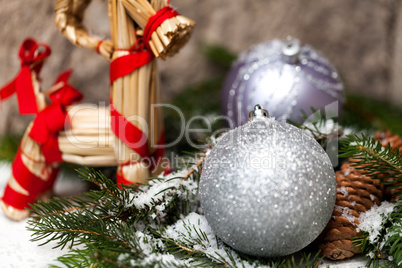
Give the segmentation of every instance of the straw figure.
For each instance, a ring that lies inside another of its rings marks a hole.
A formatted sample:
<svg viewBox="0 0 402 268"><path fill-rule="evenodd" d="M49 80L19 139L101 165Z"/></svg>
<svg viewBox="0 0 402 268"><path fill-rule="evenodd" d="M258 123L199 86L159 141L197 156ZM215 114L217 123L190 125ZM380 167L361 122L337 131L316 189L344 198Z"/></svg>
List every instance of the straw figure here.
<svg viewBox="0 0 402 268"><path fill-rule="evenodd" d="M117 184L126 184L145 183L148 178L164 171L166 164L161 160L163 156L164 131L162 113L153 104L159 104L159 83L155 58L164 59L175 54L189 40L195 23L191 20L182 16L169 6L169 1L161 0L108 0L109 16L111 28L111 40L100 40L91 36L82 24L84 12L92 0L58 0L56 4L56 23L60 31L74 44L97 52L110 62L110 107L99 107L89 104L71 105L82 98L81 94L66 83L71 72L63 73L50 90L44 93L40 91L39 73L44 60L50 55L50 48L44 44L38 44L33 40L25 41L20 50L21 70L16 79L0 90L0 99L5 99L16 93L21 114L37 114L36 118L28 127L22 139L18 153L13 163L11 176L0 204L6 215L13 220L22 220L30 214L25 208L37 200L46 200L50 194L61 161L92 166L108 166L117 165ZM25 54L30 54L32 59L23 60Z"/></svg>

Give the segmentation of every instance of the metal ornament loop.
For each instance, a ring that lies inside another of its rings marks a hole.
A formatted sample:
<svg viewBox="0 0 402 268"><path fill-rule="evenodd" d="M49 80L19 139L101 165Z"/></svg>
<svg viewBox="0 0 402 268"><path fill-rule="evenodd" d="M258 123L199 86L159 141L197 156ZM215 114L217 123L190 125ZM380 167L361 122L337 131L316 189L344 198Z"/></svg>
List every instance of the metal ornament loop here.
<svg viewBox="0 0 402 268"><path fill-rule="evenodd" d="M301 48L300 41L297 39L289 36L286 40L282 48L282 57L285 61L286 63L291 64L295 64L299 61L299 57L301 52Z"/></svg>
<svg viewBox="0 0 402 268"><path fill-rule="evenodd" d="M250 119L257 118L261 118L263 117L268 118L269 116L269 112L261 107L258 103L256 106L255 104L254 110L249 113L249 117Z"/></svg>

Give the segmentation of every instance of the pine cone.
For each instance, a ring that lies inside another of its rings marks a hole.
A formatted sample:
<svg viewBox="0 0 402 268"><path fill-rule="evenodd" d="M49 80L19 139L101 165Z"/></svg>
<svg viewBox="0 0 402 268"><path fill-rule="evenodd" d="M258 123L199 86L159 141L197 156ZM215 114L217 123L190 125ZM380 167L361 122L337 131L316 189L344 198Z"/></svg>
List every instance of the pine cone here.
<svg viewBox="0 0 402 268"><path fill-rule="evenodd" d="M391 131L382 132L378 131L377 131L374 136L375 139L380 141L383 147L386 147L388 144L389 143L392 149L394 149L398 148L400 153L401 151L402 153L402 141L399 135L393 135Z"/></svg>
<svg viewBox="0 0 402 268"><path fill-rule="evenodd" d="M380 205L383 196L382 191L382 185L380 185L379 180L372 179L364 175L358 170L348 163L344 163L340 171L336 172L337 192L336 202L332 217L321 235L319 248L321 249L321 253L331 260L339 260L351 257L356 253L360 253L360 249L355 247L351 239L362 234L357 232L356 227L359 223L358 219L360 214L370 209L375 204Z"/></svg>
<svg viewBox="0 0 402 268"><path fill-rule="evenodd" d="M379 205L384 196L387 199L393 201L397 200L395 194L402 192L402 187L394 189L389 189L396 184L384 185L380 184L381 180L381 174L373 178L361 174L363 173L348 163L344 163L340 171L336 172L337 192L336 202L332 217L318 240L321 244L319 246L323 255L332 260L338 260L351 257L355 254L360 252L360 249L354 246L351 239L362 234L357 232L356 228L359 223L358 219L361 213L367 211L375 204ZM381 142L382 146L385 147L389 144L392 149L397 149L402 153L402 140L398 135L394 135L389 131L384 132L377 132L374 137ZM358 160L350 158L350 163Z"/></svg>
<svg viewBox="0 0 402 268"><path fill-rule="evenodd" d="M389 144L392 149L398 149L400 153L401 151L402 153L402 140L399 135L394 135L390 132L392 131L380 132L379 131L375 133L375 139L380 141L383 147L385 147ZM395 189L389 189L394 186L395 186L395 183L392 184L384 185L384 193L385 199L392 201L395 201L401 198L401 196L397 197L394 196L402 191L402 187L399 187ZM388 179L388 181L391 181L395 179L393 179Z"/></svg>

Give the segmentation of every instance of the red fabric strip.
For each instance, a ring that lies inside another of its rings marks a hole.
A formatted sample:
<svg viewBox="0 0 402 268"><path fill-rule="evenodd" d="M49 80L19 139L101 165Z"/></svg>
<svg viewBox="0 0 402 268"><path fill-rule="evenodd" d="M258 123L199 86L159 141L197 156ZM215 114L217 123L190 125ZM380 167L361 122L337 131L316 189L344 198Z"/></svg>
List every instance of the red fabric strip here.
<svg viewBox="0 0 402 268"><path fill-rule="evenodd" d="M149 169L152 173L156 167L160 164L161 164L162 158L164 155L165 150L163 146L160 146L165 144L165 131L163 130L159 140L158 143L159 147L149 158L147 157L142 160L146 160L148 158L150 165ZM135 184L125 178L122 169L122 164L118 169L117 173L116 182L119 187L122 188L121 185L122 184L126 185ZM165 169L164 175L168 175L171 171L170 166L166 171ZM126 165L131 165L136 163L129 163Z"/></svg>
<svg viewBox="0 0 402 268"><path fill-rule="evenodd" d="M110 66L110 84L112 85L114 81L129 74L135 70L151 62L155 58L149 47L149 40L153 32L167 19L174 17L178 15L176 11L169 7L165 7L159 11L155 15L150 18L144 30L144 43L148 48L148 50L144 50L139 52L135 50L129 54L118 58L113 61ZM131 149L143 158L148 158L149 156L147 137L144 132L129 121L121 114L117 110L113 104L113 99L111 99L110 107L111 115L111 129L116 136ZM155 168L155 162L159 163L164 154L164 148L158 148L151 157L155 159L154 164L151 168ZM118 182L122 182L126 185L132 182L125 180L124 175L118 173ZM159 144L164 144L164 133L158 143ZM137 43L133 45L136 47Z"/></svg>
<svg viewBox="0 0 402 268"><path fill-rule="evenodd" d="M59 104L64 106L64 107L80 101L82 100L83 96L79 91L67 83L71 75L73 70L71 69L70 69L61 73L60 73L54 84L55 85L62 83L63 85L60 89L50 94L49 97L53 104Z"/></svg>
<svg viewBox="0 0 402 268"><path fill-rule="evenodd" d="M130 148L142 157L148 157L148 152L147 137L140 129L135 126L115 109L112 98L110 102L111 120L111 128L114 134ZM154 59L154 55L149 51L144 50L140 52L133 52L125 56L120 57L111 62L110 69L110 84L113 84L114 81L129 74L135 70L149 63Z"/></svg>
<svg viewBox="0 0 402 268"><path fill-rule="evenodd" d="M44 183L44 180L43 180L32 173L25 165L22 160L21 155L21 151L18 151L18 152L14 160L12 167L12 172L13 176L20 186L28 191L30 195L35 197L41 190Z"/></svg>
<svg viewBox="0 0 402 268"><path fill-rule="evenodd" d="M19 110L21 114L36 114L38 111L35 94L32 82L31 72L35 72L39 77L39 73L42 67L43 61L49 57L51 53L50 47L46 44L37 43L34 39L26 39L21 46L19 51L19 55L21 62L21 69L18 75L10 82L2 88L0 90L0 101L10 98L15 92L17 95Z"/></svg>
<svg viewBox="0 0 402 268"><path fill-rule="evenodd" d="M42 152L47 163L62 162L62 155L59 148L58 139L58 133L65 128L66 124L69 124L68 115L65 107L75 102L79 101L84 97L81 93L66 83L67 82L72 71L68 69L68 71L61 73L55 83L55 84L64 83L63 87L52 93L49 97L53 103L41 111L36 117L29 135L32 139L41 145Z"/></svg>
<svg viewBox="0 0 402 268"><path fill-rule="evenodd" d="M53 167L52 172L49 177L48 180L43 183L42 188L40 192L40 193L44 193L48 191L53 189L54 184L59 172L59 168L54 168Z"/></svg>
<svg viewBox="0 0 402 268"><path fill-rule="evenodd" d="M149 63L154 59L154 55L150 52L145 50L144 51L131 53L125 56L122 56L112 61L110 67L110 84L113 84L114 81L129 74L135 70Z"/></svg>
<svg viewBox="0 0 402 268"><path fill-rule="evenodd" d="M34 114L38 113L38 109L36 101L36 96L34 91L33 84L31 76L31 71L28 65L23 66L16 80L16 91L18 103L19 110L20 114Z"/></svg>
<svg viewBox="0 0 402 268"><path fill-rule="evenodd" d="M6 99L10 97L15 93L16 83L16 77L11 81L0 89L0 101L6 100Z"/></svg>
<svg viewBox="0 0 402 268"><path fill-rule="evenodd" d="M122 167L119 167L117 171L116 178L116 183L121 190L122 188L122 184L125 185L137 185L139 184L130 181L126 179L125 178L122 169Z"/></svg>
<svg viewBox="0 0 402 268"><path fill-rule="evenodd" d="M100 40L97 45L96 53L97 52L99 55L100 53L100 47L104 40Z"/></svg>
<svg viewBox="0 0 402 268"><path fill-rule="evenodd" d="M143 40L144 44L148 49L150 52L149 42L153 33L162 23L168 19L172 18L179 15L179 13L174 9L172 7L166 6L158 11L154 16L150 17L144 29Z"/></svg>
<svg viewBox="0 0 402 268"><path fill-rule="evenodd" d="M22 161L21 156L19 151L14 161L12 168L14 177L17 182L25 189L29 192L28 196L20 193L11 188L7 183L2 199L3 202L8 205L21 210L25 208L29 207L29 204L33 203L36 199L39 193L45 192L52 189L56 178L58 174L59 169L55 168L52 171L47 181L45 181L30 172L26 167Z"/></svg>
<svg viewBox="0 0 402 268"><path fill-rule="evenodd" d="M27 196L17 192L7 184L6 188L5 189L4 194L2 198L2 201L6 204L12 207L20 210L24 210L24 209L29 207L29 204L33 203L35 198L31 195Z"/></svg>
<svg viewBox="0 0 402 268"><path fill-rule="evenodd" d="M29 135L32 139L41 145L41 149L47 163L60 162L62 161L62 156L58 144L58 131L63 130L66 120L67 114L60 105L55 104L47 107L42 111L38 114L33 123L33 125Z"/></svg>
<svg viewBox="0 0 402 268"><path fill-rule="evenodd" d="M58 163L63 161L61 152L59 148L58 137L58 132L56 133L51 133L51 135L49 135L49 137L48 141L41 146L42 152L45 158L47 164L48 163Z"/></svg>
<svg viewBox="0 0 402 268"><path fill-rule="evenodd" d="M111 128L114 134L122 141L131 149L144 158L148 156L148 146L147 137L144 132L134 125L118 112L112 103L110 104L111 120Z"/></svg>

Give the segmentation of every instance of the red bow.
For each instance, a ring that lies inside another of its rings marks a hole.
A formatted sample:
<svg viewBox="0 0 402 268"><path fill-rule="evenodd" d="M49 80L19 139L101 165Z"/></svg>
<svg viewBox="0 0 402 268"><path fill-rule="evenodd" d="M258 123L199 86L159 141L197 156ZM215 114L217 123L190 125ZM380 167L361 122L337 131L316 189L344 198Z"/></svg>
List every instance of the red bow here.
<svg viewBox="0 0 402 268"><path fill-rule="evenodd" d="M38 143L41 144L42 151L47 163L59 162L63 160L58 145L58 132L64 129L69 124L67 111L66 111L65 107L79 101L83 98L83 95L78 91L67 83L68 80L73 70L69 70L60 74L54 85L61 85L61 88L49 95L52 102L52 104L48 106L39 113L35 119L31 130L29 136Z"/></svg>
<svg viewBox="0 0 402 268"><path fill-rule="evenodd" d="M31 71L34 71L38 77L44 61L51 55L51 48L46 44L42 43L38 43L33 39L26 39L21 46L19 52L19 57L21 61L21 69L18 75L10 82L2 88L0 90L0 101L9 98L16 92L17 96L19 110L21 114L36 114L38 110L36 99L31 76Z"/></svg>

